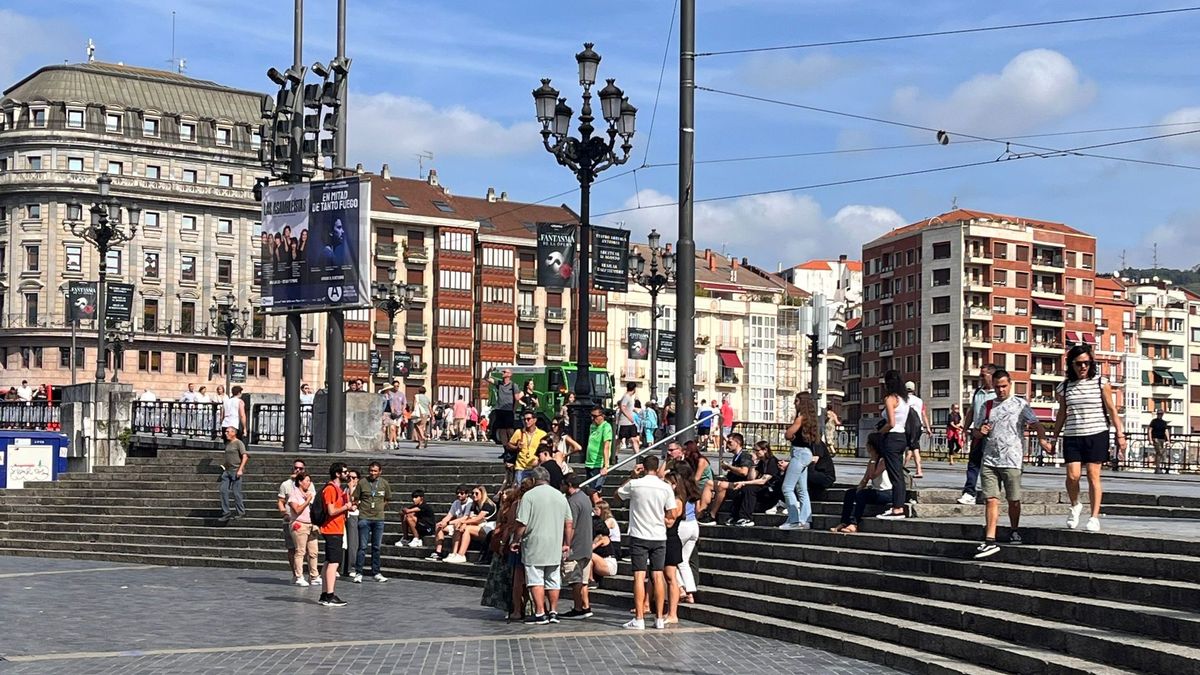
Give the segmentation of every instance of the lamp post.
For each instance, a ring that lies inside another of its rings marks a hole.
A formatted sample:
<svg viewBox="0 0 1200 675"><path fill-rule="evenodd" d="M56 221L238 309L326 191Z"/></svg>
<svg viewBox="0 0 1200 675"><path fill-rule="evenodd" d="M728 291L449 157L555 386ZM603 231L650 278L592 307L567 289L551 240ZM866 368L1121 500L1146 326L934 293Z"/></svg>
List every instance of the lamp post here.
<svg viewBox="0 0 1200 675"><path fill-rule="evenodd" d="M110 195L111 178L104 174L97 178L99 199L89 207L90 222L84 222L82 218L83 206L78 200L68 202L68 219L63 222L63 227L75 236L83 239L96 248L98 253L97 314L97 362L95 379L98 384L105 381L106 306L106 265L108 252L130 241L136 233L141 213L140 207L131 203L125 206L127 221L121 218L122 203Z"/></svg>
<svg viewBox="0 0 1200 675"><path fill-rule="evenodd" d="M386 313L389 320L389 380L395 379L395 338L394 321L396 314L407 309L415 296L415 288L407 284L395 282L397 273L395 267L390 267L387 272L388 282L379 282L374 285L372 294L374 305Z"/></svg>
<svg viewBox="0 0 1200 675"><path fill-rule="evenodd" d="M129 322L122 326L115 324L107 330L107 340L109 344L109 349L113 355L113 373L110 381L116 384L119 380L119 373L123 364L123 353L134 340L133 324Z"/></svg>
<svg viewBox="0 0 1200 675"><path fill-rule="evenodd" d="M658 320L660 313L658 302L658 294L674 281L676 257L670 250L661 246L661 235L653 228L648 236L649 269L647 273L647 259L640 251L635 255L631 276L632 281L648 291L651 297L651 324L650 355L651 362L650 371L650 400L657 402L657 366Z"/></svg>
<svg viewBox="0 0 1200 675"><path fill-rule="evenodd" d="M576 400L570 411L572 435L577 438L586 438L590 422L593 391L589 365L590 253L591 228L590 221L590 187L599 173L613 166L624 164L629 159L637 111L611 78L599 92L602 116L609 128L600 135L594 135L591 87L595 84L601 56L592 49L594 43L584 43L584 50L576 55L580 84L583 88L583 101L579 116L579 137L568 136L573 112L547 78L541 80L541 86L532 92L545 149L553 155L559 164L571 170L579 181L581 196L579 242L578 283L576 297L576 378L574 389ZM616 141L619 135L622 141L618 153Z"/></svg>
<svg viewBox="0 0 1200 675"><path fill-rule="evenodd" d="M210 325L220 334L224 335L226 339L226 348L224 361L225 381L225 389L227 397L231 395L232 351L232 338L234 334L243 335L246 328L249 324L251 311L247 308L243 308L240 313L235 308L236 298L231 292L225 296L226 303L222 305L212 304L209 309Z"/></svg>

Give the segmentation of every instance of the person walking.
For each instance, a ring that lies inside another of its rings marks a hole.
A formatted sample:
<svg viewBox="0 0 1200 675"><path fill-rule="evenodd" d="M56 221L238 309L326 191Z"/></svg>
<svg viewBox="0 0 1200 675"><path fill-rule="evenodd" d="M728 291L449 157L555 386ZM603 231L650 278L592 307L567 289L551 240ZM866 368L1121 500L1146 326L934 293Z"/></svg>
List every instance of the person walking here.
<svg viewBox="0 0 1200 675"><path fill-rule="evenodd" d="M385 421L387 437L387 448L395 450L399 449L399 433L404 417L404 412L408 404L407 397L399 380L393 380L390 390L385 395Z"/></svg>
<svg viewBox="0 0 1200 675"><path fill-rule="evenodd" d="M455 426L454 433L455 440L462 442L467 440L467 424L469 420L469 407L465 398L461 393L457 398L453 405L454 422Z"/></svg>
<svg viewBox="0 0 1200 675"><path fill-rule="evenodd" d="M645 442L647 446L651 445L658 439L659 425L659 417L655 401L650 401L642 411L640 423L644 437Z"/></svg>
<svg viewBox="0 0 1200 675"><path fill-rule="evenodd" d="M608 471L610 459L612 453L613 431L611 426L605 417L603 409L597 406L591 412L592 421L589 432L587 449L584 466L587 480L600 476L593 483L596 490L602 490Z"/></svg>
<svg viewBox="0 0 1200 675"><path fill-rule="evenodd" d="M1119 412L1114 402L1111 386L1107 378L1101 376L1090 345L1078 344L1070 349L1067 355L1067 379L1056 386L1059 409L1053 432L1055 444L1061 436L1063 440L1063 455L1066 466L1066 487L1071 505L1066 527L1073 529L1077 527L1083 506L1079 502L1079 484L1082 472L1086 470L1088 480L1091 514L1086 524L1086 530L1097 533L1101 528L1099 519L1102 500L1101 467L1110 457L1109 427L1115 427L1118 450L1124 452L1127 445Z"/></svg>
<svg viewBox="0 0 1200 675"><path fill-rule="evenodd" d="M573 609L561 616L568 619L587 619L593 615L590 605L588 586L591 577L594 533L593 529L592 514L593 509L591 499L581 488L584 479L577 474L565 477L564 484L573 524L569 555L562 563L563 583L571 587L573 600Z"/></svg>
<svg viewBox="0 0 1200 675"><path fill-rule="evenodd" d="M674 490L658 476L659 458L653 455L643 456L629 480L618 488L616 497L629 503L629 550L633 573L633 589L635 617L622 627L633 630L645 630L646 593L647 574L652 582L656 614L655 629L665 629L665 570L668 526L675 521L671 515L676 506Z"/></svg>
<svg viewBox="0 0 1200 675"><path fill-rule="evenodd" d="M825 412L825 421L823 433L824 444L831 449L837 448L838 436L838 428L842 423L834 408L833 404L829 404Z"/></svg>
<svg viewBox="0 0 1200 675"><path fill-rule="evenodd" d="M1154 420L1150 422L1147 432L1154 449L1155 461L1155 473L1169 474L1170 456L1169 450L1170 436L1169 426L1164 419L1164 411L1159 409Z"/></svg>
<svg viewBox="0 0 1200 675"><path fill-rule="evenodd" d="M382 467L378 461L371 461L368 467L367 479L354 486L351 498L358 508L359 516L357 525L358 537L358 545L355 554L354 574L351 580L354 583L362 583L366 549L369 543L371 549L371 563L370 574L376 582L388 582L388 578L381 574L381 555L387 506L393 497L389 482L382 476Z"/></svg>
<svg viewBox="0 0 1200 675"><path fill-rule="evenodd" d="M920 448L922 433L932 437L932 430L927 409L922 399L915 393L916 385L911 380L904 384L908 395L907 399L910 409L916 412L919 423L913 426L907 440L907 448L904 459L904 465L906 466L910 458L914 461L915 470L914 478L923 478L923 472L921 463Z"/></svg>
<svg viewBox="0 0 1200 675"><path fill-rule="evenodd" d="M729 395L724 395L720 408L721 430L721 437L726 438L732 433L733 429L735 413Z"/></svg>
<svg viewBox="0 0 1200 675"><path fill-rule="evenodd" d="M246 515L242 481L249 455L244 444L237 436L237 429L232 426L224 426L225 439L223 465L223 471L220 481L220 492L222 515L219 520L223 523L242 518Z"/></svg>
<svg viewBox="0 0 1200 675"><path fill-rule="evenodd" d="M997 369L992 378L997 397L985 406L985 418L977 433L984 441L981 474L982 489L986 500L985 523L985 538L976 551L973 558L980 559L996 554L1000 549L996 542L996 533L999 516L999 502L1002 492L1007 501L1011 532L1009 542L1018 546L1023 542L1018 531L1021 512L1021 478L1024 449L1024 434L1027 429L1035 429L1040 445L1045 452L1053 452L1053 446L1048 442L1043 428L1027 401L1018 396L1011 396L1011 377L1005 369Z"/></svg>
<svg viewBox="0 0 1200 675"><path fill-rule="evenodd" d="M948 452L948 462L950 466L954 465L956 457L963 446L963 427L962 423L963 419L959 409L959 405L956 403L951 405L950 413L949 413L946 432Z"/></svg>
<svg viewBox="0 0 1200 675"><path fill-rule="evenodd" d="M319 525L325 544L325 563L323 573L324 588L318 603L327 606L343 606L347 604L334 593L338 567L343 557L346 515L352 508L352 503L346 494L342 484L349 472L345 464L340 462L334 462L329 469L330 479L321 491L320 498L323 503L324 523Z"/></svg>
<svg viewBox="0 0 1200 675"><path fill-rule="evenodd" d="M529 473L536 486L523 495L517 510L514 540L512 551L521 553L527 587L533 600L533 614L525 619L525 624L540 625L559 622L557 607L561 586L560 565L571 555L574 524L571 509L565 496L548 485L549 476L544 468L536 467Z"/></svg>
<svg viewBox="0 0 1200 675"><path fill-rule="evenodd" d="M292 534L292 515L288 507L288 501L292 490L295 486L295 478L302 473L306 473L306 463L301 459L297 458L293 462L292 474L280 484L277 496L277 508L283 520L282 532L287 552L287 560L290 567L295 553L295 540ZM320 583L320 578L318 574L313 574L312 583Z"/></svg>
<svg viewBox="0 0 1200 675"><path fill-rule="evenodd" d="M908 420L911 408L908 403L908 390L898 371L889 369L884 376L884 434L882 453L889 480L892 484L892 508L875 517L882 519L905 519L906 492L903 469L903 457L909 445L907 432Z"/></svg>
<svg viewBox="0 0 1200 675"><path fill-rule="evenodd" d="M432 415L432 403L425 387L421 385L415 398L411 421L413 432L413 439L416 443L417 450L423 447L428 448L429 426Z"/></svg>
<svg viewBox="0 0 1200 675"><path fill-rule="evenodd" d="M307 587L315 583L320 584L319 578L317 528L312 525L310 507L317 495L310 476L302 470L290 481L292 485L288 495L287 502L290 534L293 540L293 557L291 562L294 578L293 583L298 586ZM304 576L304 563L307 559L310 582Z"/></svg>
<svg viewBox="0 0 1200 675"><path fill-rule="evenodd" d="M617 436L618 442L622 449L631 444L634 454L638 451L640 447L636 406L636 383L630 382L626 386L625 394L619 399L616 414Z"/></svg>
<svg viewBox="0 0 1200 675"><path fill-rule="evenodd" d="M488 426L494 435L495 443L505 445L516 428L515 409L518 391L513 381L511 369L503 369L500 383L496 385L496 402L491 412Z"/></svg>
<svg viewBox="0 0 1200 675"><path fill-rule="evenodd" d="M808 469L814 463L813 446L819 438L818 422L815 407L811 394L803 392L797 394L794 400L794 418L785 432L785 438L792 444L782 484L782 495L787 508L787 519L778 529L808 529L811 518L811 503L808 490Z"/></svg>
<svg viewBox="0 0 1200 675"><path fill-rule="evenodd" d="M982 460L983 442L975 439L974 433L982 423L984 408L987 402L995 398L992 376L996 368L991 363L980 366L979 375L980 384L971 395L970 406L966 409L963 423L964 433L970 444L967 462L966 480L957 503L967 505L976 504L977 481Z"/></svg>
<svg viewBox="0 0 1200 675"><path fill-rule="evenodd" d="M231 396L221 404L222 414L221 427L233 427L237 438L244 439L249 428L245 401L241 398L243 389L240 385L234 385L231 391Z"/></svg>

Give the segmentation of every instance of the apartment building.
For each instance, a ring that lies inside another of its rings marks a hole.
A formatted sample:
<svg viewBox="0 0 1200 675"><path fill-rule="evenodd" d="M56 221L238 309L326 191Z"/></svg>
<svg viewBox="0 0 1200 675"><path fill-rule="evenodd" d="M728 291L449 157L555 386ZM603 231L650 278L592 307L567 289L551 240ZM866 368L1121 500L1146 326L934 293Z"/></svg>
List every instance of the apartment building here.
<svg viewBox="0 0 1200 675"><path fill-rule="evenodd" d="M1097 275L1095 282L1095 328L1097 341L1094 353L1102 375L1109 379L1127 433L1131 435L1142 433L1143 429L1141 373L1143 360L1140 351L1135 304L1127 298L1126 285L1122 280L1108 275Z"/></svg>
<svg viewBox="0 0 1200 675"><path fill-rule="evenodd" d="M843 335L843 348L842 353L844 358L843 379L844 392L842 418L846 423L856 423L863 414L862 399L861 391L863 386L862 373L862 318L854 318L847 321Z"/></svg>
<svg viewBox="0 0 1200 675"><path fill-rule="evenodd" d="M778 274L786 281L813 294L822 294L833 304L840 306L842 315L847 321L859 317L861 312L863 281L863 267L861 261L851 259L843 253L836 260L824 259L815 259L781 270Z"/></svg>
<svg viewBox="0 0 1200 675"><path fill-rule="evenodd" d="M1198 352L1200 334L1193 334L1200 326L1196 311L1200 301L1195 294L1158 279L1124 280L1126 296L1136 308L1135 322L1141 362L1140 393L1133 411L1139 419L1138 429L1144 429L1159 410L1164 412L1164 418L1176 435L1200 428L1190 408L1197 399L1190 385L1200 363L1193 362Z"/></svg>
<svg viewBox="0 0 1200 675"><path fill-rule="evenodd" d="M1062 223L959 209L893 230L863 246L864 286L862 342L862 407L864 415L877 415L881 400L879 377L892 367L918 384L919 393L928 403L933 424L945 424L951 403L964 402L975 385L979 366L992 362L1012 372L1015 394L1028 397L1039 417L1052 420L1055 409L1054 387L1063 377L1064 350L1078 341L1096 344L1095 309L1095 238Z"/></svg>
<svg viewBox="0 0 1200 675"><path fill-rule="evenodd" d="M226 341L210 324L210 308L226 304L231 293L237 309L258 307L260 205L252 196L256 179L264 174L258 159L263 94L239 90L172 72L99 62L45 66L6 89L0 101L0 370L0 385L28 381L59 386L71 382L71 331L66 316L64 290L71 280L97 280L98 251L64 227L64 221L85 218L87 206L98 199L96 179L103 174L111 178L111 195L125 204L136 203L142 208L140 228L130 242L108 252L108 281L135 285L131 321L120 326L132 334L121 352L107 354L110 375L167 398L185 390L188 381L211 387L220 382ZM246 334L233 336L234 360L247 363L247 388L254 392L283 392L284 320L254 311ZM79 321L75 363L79 381L90 381L97 361L95 321ZM306 316L301 334L306 381L317 382L315 318ZM79 212L69 204L84 204Z"/></svg>

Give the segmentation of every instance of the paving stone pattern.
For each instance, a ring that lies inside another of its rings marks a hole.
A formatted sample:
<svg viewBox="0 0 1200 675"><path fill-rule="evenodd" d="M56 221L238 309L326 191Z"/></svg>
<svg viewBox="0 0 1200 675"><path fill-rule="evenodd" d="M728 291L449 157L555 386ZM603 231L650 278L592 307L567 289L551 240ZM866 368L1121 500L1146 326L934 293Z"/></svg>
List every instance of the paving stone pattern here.
<svg viewBox="0 0 1200 675"><path fill-rule="evenodd" d="M691 623L663 631L629 632L618 628L627 617L623 610L599 607L592 620L531 627L503 623L500 612L480 607L478 590L410 580L359 584L339 583L336 592L350 603L346 608L323 608L314 603L319 589L291 587L283 574L229 569L126 566L103 562L0 557L0 606L6 607L0 641L0 672L9 673L338 673L617 673L644 672L681 673L893 673L897 671L798 645ZM320 620L331 622L316 636ZM44 659L57 653L70 657Z"/></svg>

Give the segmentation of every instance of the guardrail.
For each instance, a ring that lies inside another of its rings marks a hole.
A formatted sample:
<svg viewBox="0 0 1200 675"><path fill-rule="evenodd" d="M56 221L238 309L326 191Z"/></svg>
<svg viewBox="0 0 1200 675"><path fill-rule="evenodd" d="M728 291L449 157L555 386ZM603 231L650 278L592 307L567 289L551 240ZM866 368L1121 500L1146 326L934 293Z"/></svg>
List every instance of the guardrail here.
<svg viewBox="0 0 1200 675"><path fill-rule="evenodd" d="M6 429L56 431L60 430L60 403L56 401L51 402L43 400L30 402L18 401L0 401L0 428Z"/></svg>
<svg viewBox="0 0 1200 675"><path fill-rule="evenodd" d="M200 438L217 439L220 435L221 404L172 401L133 401L131 428L134 434L164 435L170 437Z"/></svg>
<svg viewBox="0 0 1200 675"><path fill-rule="evenodd" d="M736 421L733 430L744 435L747 446L751 446L758 441L766 440L774 451L786 452L790 449L791 445L784 435L789 424L778 422L756 422ZM836 456L857 456L858 448L858 427L847 425L838 425L833 439L825 439L830 446L831 453Z"/></svg>
<svg viewBox="0 0 1200 675"><path fill-rule="evenodd" d="M251 426L250 438L252 444L283 444L286 415L284 403L253 404L250 418ZM300 409L301 422L300 427L300 444L304 446L311 446L313 439L313 429L312 425L313 409L312 404L301 404Z"/></svg>

